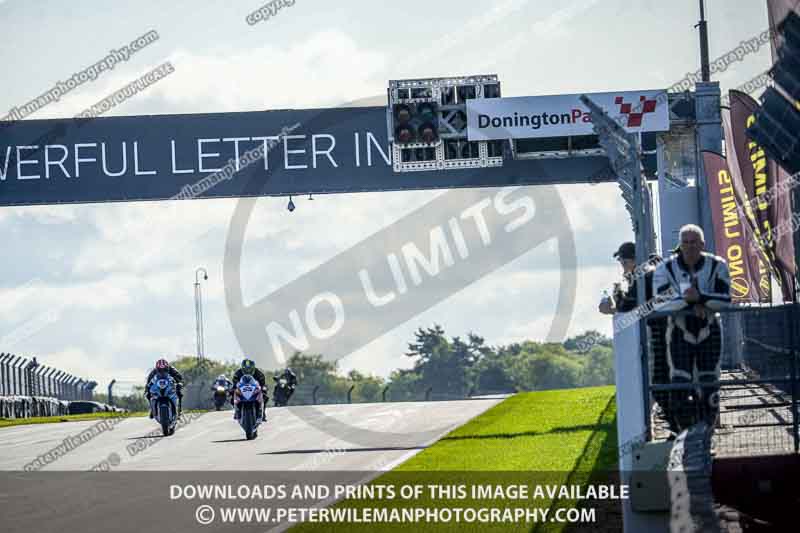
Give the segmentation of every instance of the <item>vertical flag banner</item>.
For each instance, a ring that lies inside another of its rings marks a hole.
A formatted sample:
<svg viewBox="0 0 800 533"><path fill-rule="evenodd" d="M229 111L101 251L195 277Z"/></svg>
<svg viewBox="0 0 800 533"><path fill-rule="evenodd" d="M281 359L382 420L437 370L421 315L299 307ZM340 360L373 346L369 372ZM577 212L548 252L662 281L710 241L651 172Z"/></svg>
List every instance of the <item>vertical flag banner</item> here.
<svg viewBox="0 0 800 533"><path fill-rule="evenodd" d="M733 189L733 183L726 159L719 154L703 150L702 154L709 194L709 199L714 231L714 236L717 253L727 261L730 273L732 300L739 303L759 302L761 298L757 276L753 276L747 258L748 243L746 237L747 222L740 212Z"/></svg>
<svg viewBox="0 0 800 533"><path fill-rule="evenodd" d="M796 272L793 236L791 232L775 231L777 227L784 228L791 223L791 188L786 186L790 176L776 164L768 159L762 147L747 137L746 131L755 121L754 111L758 108L758 103L748 95L739 91L730 91L731 120L734 151L737 159L744 187L750 197L758 228L756 235L764 245L766 255L780 285L784 301L794 301L795 289L794 277Z"/></svg>
<svg viewBox="0 0 800 533"><path fill-rule="evenodd" d="M774 185L774 181L770 179L768 163L764 150L747 137L746 130L755 120L754 113L758 106L757 102L748 95L739 91L730 91L730 113L733 142L732 151L737 160L739 170L746 199L745 208L752 209L754 221L754 235L761 243L762 254L761 258L762 264L759 270L759 285L762 297L771 302L771 289L770 270L775 266L772 241L772 226L770 213L771 203L758 199L758 196L764 194Z"/></svg>
<svg viewBox="0 0 800 533"><path fill-rule="evenodd" d="M786 272L793 274L787 277L785 289L781 286L784 291L784 299L786 299L786 292L790 290L795 300L797 293L797 275L796 250L800 240L791 234L782 231L776 238L775 254L779 263L785 265ZM773 63L778 60L778 52L783 40L775 29L792 10L800 16L800 0L767 0L767 12L769 19L769 27L773 30L771 34L772 54ZM792 218L791 192L778 198L777 212L780 219L788 224ZM789 174L777 164L773 163L772 165L779 184L785 184L789 178ZM795 205L795 210L800 209L800 205ZM800 198L797 194L794 199Z"/></svg>
<svg viewBox="0 0 800 533"><path fill-rule="evenodd" d="M759 249L759 245L756 235L758 227L753 208L753 204L744 186L738 160L735 154L733 136L733 127L729 110L722 109L722 114L727 158L726 159L739 215L743 223L744 238L746 246L745 250L746 262L755 285L759 290L754 291L754 302L771 303L771 295L770 268L765 256Z"/></svg>

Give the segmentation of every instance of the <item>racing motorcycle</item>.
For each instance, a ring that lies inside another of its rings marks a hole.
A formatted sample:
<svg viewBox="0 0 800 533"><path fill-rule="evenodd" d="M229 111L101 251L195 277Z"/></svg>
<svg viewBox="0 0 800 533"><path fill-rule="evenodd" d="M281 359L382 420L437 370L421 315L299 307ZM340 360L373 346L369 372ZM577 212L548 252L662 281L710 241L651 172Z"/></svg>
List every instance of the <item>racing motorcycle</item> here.
<svg viewBox="0 0 800 533"><path fill-rule="evenodd" d="M273 399L275 407L286 406L291 395L293 388L284 377L272 377L276 382L273 395Z"/></svg>
<svg viewBox="0 0 800 533"><path fill-rule="evenodd" d="M257 429L263 420L263 410L258 407L263 405L263 397L261 387L257 380L250 375L245 374L240 379L234 390L234 408L240 410L239 422L246 435L247 440L254 440L257 436Z"/></svg>
<svg viewBox="0 0 800 533"><path fill-rule="evenodd" d="M227 388L222 385L216 384L213 388L213 399L216 411L221 411L227 402L228 398L228 392Z"/></svg>
<svg viewBox="0 0 800 533"><path fill-rule="evenodd" d="M152 380L149 386L151 408L154 414L154 418L161 426L164 437L174 434L178 419L178 399L175 380L170 376L163 377L155 376Z"/></svg>

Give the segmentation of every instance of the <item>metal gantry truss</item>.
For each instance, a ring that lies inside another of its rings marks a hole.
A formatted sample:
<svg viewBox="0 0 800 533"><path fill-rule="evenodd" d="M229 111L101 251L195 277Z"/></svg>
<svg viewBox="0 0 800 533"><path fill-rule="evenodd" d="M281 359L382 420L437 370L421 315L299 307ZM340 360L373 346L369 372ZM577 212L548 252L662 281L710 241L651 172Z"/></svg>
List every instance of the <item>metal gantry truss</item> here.
<svg viewBox="0 0 800 533"><path fill-rule="evenodd" d="M636 256L637 264L643 264L655 249L655 236L651 195L642 171L638 136L628 132L619 124L608 116L606 112L584 94L580 100L590 109L595 132L608 157L610 165L617 178L626 207L631 217L632 225L636 238ZM639 284L639 302L643 303L644 299L643 284Z"/></svg>

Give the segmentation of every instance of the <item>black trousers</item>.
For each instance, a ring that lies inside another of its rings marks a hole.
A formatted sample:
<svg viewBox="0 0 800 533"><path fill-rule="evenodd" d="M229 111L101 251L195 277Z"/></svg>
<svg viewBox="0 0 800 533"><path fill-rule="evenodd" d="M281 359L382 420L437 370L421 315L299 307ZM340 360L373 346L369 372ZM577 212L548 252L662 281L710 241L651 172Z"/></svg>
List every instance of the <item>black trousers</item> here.
<svg viewBox="0 0 800 533"><path fill-rule="evenodd" d="M670 383L669 370L666 355L666 341L665 337L667 326L667 318L654 318L647 321L650 343L650 355L652 364L651 381L652 385L662 385ZM668 421L671 419L669 412L669 401L670 395L668 391L653 391L653 397L654 401L659 404Z"/></svg>
<svg viewBox="0 0 800 533"><path fill-rule="evenodd" d="M721 354L721 330L716 320L710 319L701 327L687 327L684 317L669 317L665 336L666 344L666 359L671 383L696 383L700 385L717 382L719 378L719 366ZM703 419L711 425L715 423L719 408L719 386L715 385L685 390L671 391L669 402L670 424L678 430L682 430Z"/></svg>

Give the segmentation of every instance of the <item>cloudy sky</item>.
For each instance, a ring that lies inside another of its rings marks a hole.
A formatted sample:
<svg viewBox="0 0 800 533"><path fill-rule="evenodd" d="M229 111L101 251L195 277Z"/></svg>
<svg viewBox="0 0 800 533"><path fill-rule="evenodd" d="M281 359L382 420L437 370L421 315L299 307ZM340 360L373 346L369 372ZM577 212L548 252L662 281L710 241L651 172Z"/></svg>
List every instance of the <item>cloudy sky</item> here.
<svg viewBox="0 0 800 533"><path fill-rule="evenodd" d="M262 2L117 2L0 0L3 40L0 57L4 72L0 116L146 32L155 29L161 38L94 82L86 83L30 118L70 117L168 59L176 72L113 110L110 115L219 112L336 106L385 94L387 79L497 72L507 96L666 88L698 68L697 1L501 0L494 2L439 1L412 8L397 2L298 0L267 21L248 26L245 17ZM195 353L193 290L195 268L206 267L210 278L205 284L206 354L228 360L243 355L228 318L222 272L226 235L237 200L206 200L191 202L151 202L0 209L0 351L37 356L40 361L98 381L139 379L158 356ZM242 263L244 300L256 301L436 198L441 192L409 192L295 198L298 210L288 214L283 198L259 199L247 230ZM386 375L393 369L412 365L403 354L417 327L441 323L450 336L475 331L493 345L529 338L542 340L552 323L561 276L556 244L552 241L539 246L340 361L340 368ZM577 246L577 302L570 318L570 334L593 328L611 334L611 321L595 312L599 295L619 274L611 254L618 244L633 237L616 185L559 186ZM761 32L767 25L765 2L708 1L712 60ZM726 89L743 83L769 68L769 50L766 46L714 78Z"/></svg>

